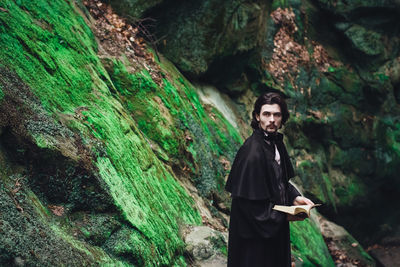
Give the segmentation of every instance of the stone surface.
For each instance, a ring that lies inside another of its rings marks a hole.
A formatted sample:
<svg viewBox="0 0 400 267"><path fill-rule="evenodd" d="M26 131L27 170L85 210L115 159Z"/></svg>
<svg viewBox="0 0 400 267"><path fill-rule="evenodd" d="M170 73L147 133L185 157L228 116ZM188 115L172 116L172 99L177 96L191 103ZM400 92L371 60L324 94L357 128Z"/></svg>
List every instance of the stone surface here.
<svg viewBox="0 0 400 267"><path fill-rule="evenodd" d="M364 8L364 10L373 9L380 8L385 9L390 9L398 7L399 3L397 1L385 0L370 0L362 1L364 0L349 1L341 0L337 1L325 0L318 0L317 2L323 6L323 7L328 9L333 12L343 15L361 15L357 12L361 12Z"/></svg>
<svg viewBox="0 0 400 267"><path fill-rule="evenodd" d="M130 22L135 23L139 23L142 19L146 19L147 18L143 18L144 14L150 9L154 7L163 2L163 0L150 0L152 1L146 0L112 0L108 2L112 5L111 6L115 9L115 11L127 18Z"/></svg>
<svg viewBox="0 0 400 267"><path fill-rule="evenodd" d="M213 106L220 111L223 116L228 120L230 124L236 128L238 128L237 121L239 121L239 119L235 116L235 112L234 111L230 106L230 102L231 102L228 96L223 94L216 89L216 88L212 86L200 85L196 85L197 90L198 88L198 93L200 98L204 104L212 105Z"/></svg>
<svg viewBox="0 0 400 267"><path fill-rule="evenodd" d="M345 35L349 38L353 46L360 51L369 56L376 56L381 54L384 50L384 46L381 41L382 37L380 34L375 32L366 30L365 28L358 25L353 25L345 31Z"/></svg>
<svg viewBox="0 0 400 267"><path fill-rule="evenodd" d="M193 265L196 266L208 267L209 266L226 266L227 262L226 256L227 242L227 233L220 232L206 226L200 226L191 228L184 238L186 245L186 251L192 256L194 260Z"/></svg>
<svg viewBox="0 0 400 267"><path fill-rule="evenodd" d="M396 246L391 247L391 246L387 247L381 247L375 248L370 250L370 253L372 256L380 265L385 267L398 266L400 261L400 247Z"/></svg>
<svg viewBox="0 0 400 267"><path fill-rule="evenodd" d="M362 247L343 227L331 222L320 216L318 219L319 221L321 232L328 245L329 250L333 256L336 266L376 266L375 261L366 253Z"/></svg>
<svg viewBox="0 0 400 267"><path fill-rule="evenodd" d="M162 52L184 72L194 75L204 74L208 69L211 63L218 58L227 57L248 51L256 47L265 35L265 20L262 19L265 15L266 7L262 1L247 1L243 2L237 1L230 1L221 3L220 1L211 0L209 1L186 1L185 3L161 5L158 9L153 10L150 14L157 20L157 34L158 38L162 38L160 48Z"/></svg>
<svg viewBox="0 0 400 267"><path fill-rule="evenodd" d="M146 15L156 20L153 32L159 41L158 49L182 71L190 77L203 79L211 82L227 92L234 94L243 93L253 82L258 83L253 77L261 75L264 70L260 68L261 58L261 51L266 35L266 30L270 21L267 13L270 8L270 4L263 1L228 1L222 2L214 0L205 1L165 2L150 10Z"/></svg>
<svg viewBox="0 0 400 267"><path fill-rule="evenodd" d="M113 6L137 24L147 17L157 19L157 26L151 33L159 39L158 47L186 76L182 75L172 63L160 54L151 53L140 37L146 35L143 29L131 27L109 9L104 1L83 1L88 10L78 1L38 1L1 1L0 6L0 114L1 214L1 225L11 230L9 236L0 235L1 264L42 265L47 257L53 257L49 262L57 266L72 258L89 265L94 262L137 265L186 265L180 228L203 223L222 230L228 226L229 198L223 188L230 164L239 146L251 131L247 123L255 96L270 86L288 95L291 117L285 129L289 151L299 175L295 180L302 185L305 195L324 204L319 210L347 228L367 244L394 234L400 214L393 212L400 189L398 174L400 170L400 136L399 35L398 4L393 1L234 1L145 1L113 1ZM311 262L322 255L321 262L332 262L315 224L304 222L296 225L293 234L296 256ZM231 96L223 106L216 93L202 99L190 80L213 86ZM195 254L213 262L212 249L201 245ZM376 216L370 217L370 209L376 209ZM310 249L300 244L314 244ZM237 116L223 116L227 112Z"/></svg>
<svg viewBox="0 0 400 267"><path fill-rule="evenodd" d="M292 253L292 257L297 267L298 266L335 266L324 240L320 230L318 218L318 213L315 209L311 211L311 217L302 221L290 222L290 234Z"/></svg>

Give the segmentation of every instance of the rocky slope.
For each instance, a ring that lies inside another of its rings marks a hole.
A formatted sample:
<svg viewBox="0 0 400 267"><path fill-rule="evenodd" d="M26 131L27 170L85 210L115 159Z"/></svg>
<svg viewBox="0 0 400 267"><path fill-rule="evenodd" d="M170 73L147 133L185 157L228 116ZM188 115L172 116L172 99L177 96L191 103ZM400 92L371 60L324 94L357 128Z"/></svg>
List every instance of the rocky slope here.
<svg viewBox="0 0 400 267"><path fill-rule="evenodd" d="M226 232L230 198L223 190L225 179L237 149L250 132L247 122L254 98L267 84L288 95L292 116L285 129L288 144L299 174L296 181L308 196L325 204L321 210L328 218L345 225L351 233L368 244L395 232L399 214L390 211L390 216L368 216L370 206L392 203L400 188L397 177L400 155L399 89L397 21L398 6L389 1L362 1L350 5L343 1L225 1L184 1L110 1L111 5L122 17L115 14L107 2L93 1L7 1L0 2L0 162L1 166L0 215L0 263L23 266L72 265L182 266L198 262L191 234L200 224L214 228L210 239L213 253L221 257L226 253L226 239L215 231ZM334 262L321 234L319 214L315 214L312 219L292 225L293 256L297 264L307 266L333 266ZM361 266L375 264L347 232L343 235L354 245L347 261ZM331 254L333 245L346 254L342 241L324 232ZM203 253L206 261L216 257ZM333 257L337 263L347 260Z"/></svg>
<svg viewBox="0 0 400 267"><path fill-rule="evenodd" d="M399 23L397 19L400 8L396 1L231 1L223 3L211 1L187 1L183 6L174 1L158 3L143 13L142 17L156 18L154 33L160 41L159 49L191 79L214 84L242 107L246 107L241 114L241 118L247 118L250 110L249 94L262 92L265 84L285 93L289 98L292 116L285 130L295 158L299 176L297 181L312 198L325 204L322 210L326 216L346 226L367 245L398 232L397 225L400 214L394 206L400 188L398 180L399 162ZM370 218L371 208L377 210L376 215ZM119 10L129 17L129 10ZM354 222L354 213L360 219ZM385 202L385 208L380 207Z"/></svg>

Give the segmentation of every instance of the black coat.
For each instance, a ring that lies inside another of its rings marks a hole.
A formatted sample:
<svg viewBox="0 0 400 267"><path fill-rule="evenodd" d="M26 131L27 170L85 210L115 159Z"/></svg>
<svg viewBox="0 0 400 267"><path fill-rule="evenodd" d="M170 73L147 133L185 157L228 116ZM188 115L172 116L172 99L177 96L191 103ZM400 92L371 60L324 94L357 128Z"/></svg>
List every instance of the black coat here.
<svg viewBox="0 0 400 267"><path fill-rule="evenodd" d="M248 267L267 266L278 267L291 265L289 225L286 215L271 208L276 204L292 205L294 198L301 194L287 181L295 175L287 152L282 140L282 135L278 133L277 138L274 139L281 158L280 166L275 160L274 145L267 144L262 130L255 130L239 150L234 161L225 189L230 192L232 196L231 216L229 230L228 259L228 266Z"/></svg>

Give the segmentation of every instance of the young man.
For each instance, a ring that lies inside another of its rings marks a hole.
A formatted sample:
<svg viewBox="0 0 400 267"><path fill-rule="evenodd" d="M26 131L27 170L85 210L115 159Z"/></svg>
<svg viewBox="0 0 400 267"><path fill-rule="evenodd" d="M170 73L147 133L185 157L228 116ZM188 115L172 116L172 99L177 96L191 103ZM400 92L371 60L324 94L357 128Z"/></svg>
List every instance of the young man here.
<svg viewBox="0 0 400 267"><path fill-rule="evenodd" d="M295 175L287 151L283 142L283 135L277 132L290 116L284 99L279 93L267 93L260 96L255 102L251 125L254 131L239 150L234 161L225 189L231 193L232 199L228 249L228 267L247 267L267 266L276 267L291 266L291 258L289 228L289 220L299 220L294 217L288 217L283 213L271 209L275 204L282 205L294 205L313 204L311 200L301 196L299 192L288 181Z"/></svg>

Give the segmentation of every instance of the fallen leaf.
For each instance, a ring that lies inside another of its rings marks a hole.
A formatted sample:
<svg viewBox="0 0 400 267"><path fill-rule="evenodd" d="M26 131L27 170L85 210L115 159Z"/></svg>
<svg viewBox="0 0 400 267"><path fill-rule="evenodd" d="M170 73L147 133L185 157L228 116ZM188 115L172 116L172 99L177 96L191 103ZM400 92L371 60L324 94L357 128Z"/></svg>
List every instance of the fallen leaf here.
<svg viewBox="0 0 400 267"><path fill-rule="evenodd" d="M60 206L52 205L47 206L49 207L49 208L53 213L54 214L57 216L62 216L64 213L64 207Z"/></svg>

